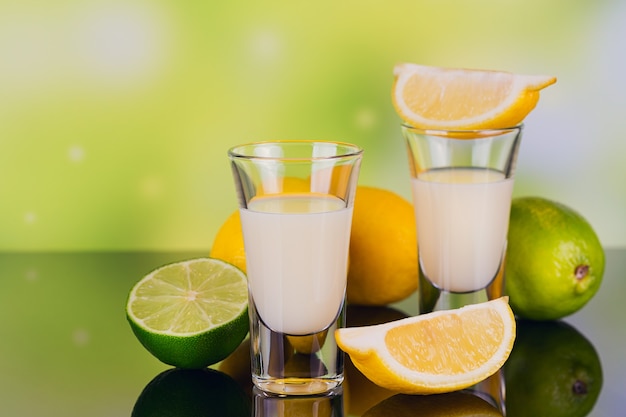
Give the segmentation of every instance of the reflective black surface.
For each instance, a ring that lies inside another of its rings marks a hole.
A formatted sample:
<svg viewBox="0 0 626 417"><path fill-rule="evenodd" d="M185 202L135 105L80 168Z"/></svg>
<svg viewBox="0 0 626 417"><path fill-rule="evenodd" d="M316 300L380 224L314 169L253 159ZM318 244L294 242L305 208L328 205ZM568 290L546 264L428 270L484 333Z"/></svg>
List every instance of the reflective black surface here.
<svg viewBox="0 0 626 417"><path fill-rule="evenodd" d="M479 409L490 403L479 397L461 393L421 397L395 395L372 384L348 363L345 386L325 398L285 399L269 398L253 390L249 383L247 345L243 345L223 363L208 371L186 372L173 370L152 357L135 339L126 321L124 307L130 287L146 273L166 263L205 255L203 253L0 253L0 416L128 416L155 415L155 409L165 413L169 404L182 417L186 415L250 415L254 416L299 415L324 416L429 415ZM623 416L622 392L626 382L626 362L624 355L626 332L622 319L626 313L626 249L607 249L607 265L603 283L597 295L579 312L561 321L544 323L519 322L520 332L511 358L486 390L497 390L501 383L506 390L506 416ZM417 312L416 297L412 296L400 304L383 308L349 307L348 324L357 325L391 320ZM498 415L494 408L484 415Z"/></svg>

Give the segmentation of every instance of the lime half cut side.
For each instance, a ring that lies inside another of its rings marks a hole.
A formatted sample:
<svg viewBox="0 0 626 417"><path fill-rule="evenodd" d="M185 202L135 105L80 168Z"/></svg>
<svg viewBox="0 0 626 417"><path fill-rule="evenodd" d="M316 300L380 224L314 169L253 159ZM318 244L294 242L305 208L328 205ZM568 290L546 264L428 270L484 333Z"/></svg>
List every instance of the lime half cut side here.
<svg viewBox="0 0 626 417"><path fill-rule="evenodd" d="M221 361L234 351L248 333L248 295L246 275L235 266L220 260L209 258L200 258L166 265L155 270L140 280L130 291L126 307L127 318L134 333L143 346L162 362L180 368L203 368Z"/></svg>

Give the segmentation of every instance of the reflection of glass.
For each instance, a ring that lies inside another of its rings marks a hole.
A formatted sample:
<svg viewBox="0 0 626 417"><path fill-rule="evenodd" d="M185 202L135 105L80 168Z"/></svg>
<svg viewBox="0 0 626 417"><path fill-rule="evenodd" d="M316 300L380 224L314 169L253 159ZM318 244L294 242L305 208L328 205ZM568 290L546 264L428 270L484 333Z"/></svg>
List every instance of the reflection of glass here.
<svg viewBox="0 0 626 417"><path fill-rule="evenodd" d="M493 282L501 268L505 251L516 156L521 138L521 127L494 130L457 132L424 130L403 126L402 130L407 143L412 177L412 186L417 228L420 275L420 312L458 307L464 304L485 301L489 298L487 288ZM495 296L501 295L501 288L493 292Z"/></svg>
<svg viewBox="0 0 626 417"><path fill-rule="evenodd" d="M500 369L494 374L484 380L465 390L464 391L472 394L481 398L490 404L498 410L504 415L506 415L506 402L505 404L506 393L505 378L502 369Z"/></svg>
<svg viewBox="0 0 626 417"><path fill-rule="evenodd" d="M323 395L303 396L294 396L282 397L270 395L256 388L253 389L253 417L277 417L281 416L288 417L294 416L309 417L344 417L343 392L341 386L327 392Z"/></svg>
<svg viewBox="0 0 626 417"><path fill-rule="evenodd" d="M304 141L278 141L241 145L229 150L239 201L245 248L250 300L252 367L253 382L261 389L280 394L309 394L323 392L337 386L343 380L343 357L334 340L334 329L343 326L348 252L354 196L362 152L360 148L346 143Z"/></svg>
<svg viewBox="0 0 626 417"><path fill-rule="evenodd" d="M252 417L300 416L305 417L344 417L343 398L343 390L339 387L329 391L322 395L281 397L269 395L255 387L252 391L253 410Z"/></svg>

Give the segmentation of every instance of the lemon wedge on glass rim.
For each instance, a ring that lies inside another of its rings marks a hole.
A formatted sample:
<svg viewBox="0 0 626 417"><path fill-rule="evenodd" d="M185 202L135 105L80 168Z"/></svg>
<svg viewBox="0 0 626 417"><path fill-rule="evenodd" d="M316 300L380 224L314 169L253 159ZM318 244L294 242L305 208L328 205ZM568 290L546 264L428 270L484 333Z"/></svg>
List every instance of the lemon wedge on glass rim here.
<svg viewBox="0 0 626 417"><path fill-rule="evenodd" d="M556 77L543 75L524 75L501 71L437 67L406 63L394 66L394 81L392 89L392 102L397 113L405 123L414 127L424 129L455 130L472 130L511 127L520 124L535 107L539 99L539 91L556 82Z"/></svg>

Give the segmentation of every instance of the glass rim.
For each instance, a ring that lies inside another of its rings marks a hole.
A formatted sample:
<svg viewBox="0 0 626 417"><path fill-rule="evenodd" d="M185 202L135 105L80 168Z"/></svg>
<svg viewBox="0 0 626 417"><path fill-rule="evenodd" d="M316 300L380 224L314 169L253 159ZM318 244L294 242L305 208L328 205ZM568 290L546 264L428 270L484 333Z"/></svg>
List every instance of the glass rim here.
<svg viewBox="0 0 626 417"><path fill-rule="evenodd" d="M287 140L274 140L251 142L237 145L230 148L227 153L230 158L263 160L272 161L300 161L323 160L347 158L361 156L364 149L357 145L351 143L340 141L310 140L305 140L289 139ZM313 144L330 145L336 145L344 148L344 152L339 152L333 155L315 156L298 156L294 157L286 156L277 156L255 155L241 152L241 148L254 147L285 145L293 145L297 146L304 145L315 145Z"/></svg>
<svg viewBox="0 0 626 417"><path fill-rule="evenodd" d="M476 134L480 138L479 134L486 134L490 133L494 134L518 131L518 132L523 130L524 125L523 123L513 126L498 128L461 129L443 129L419 128L403 122L401 123L401 127L428 135L442 136L457 135L469 135Z"/></svg>

